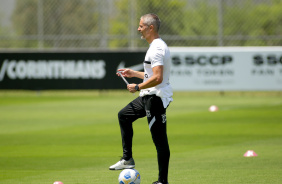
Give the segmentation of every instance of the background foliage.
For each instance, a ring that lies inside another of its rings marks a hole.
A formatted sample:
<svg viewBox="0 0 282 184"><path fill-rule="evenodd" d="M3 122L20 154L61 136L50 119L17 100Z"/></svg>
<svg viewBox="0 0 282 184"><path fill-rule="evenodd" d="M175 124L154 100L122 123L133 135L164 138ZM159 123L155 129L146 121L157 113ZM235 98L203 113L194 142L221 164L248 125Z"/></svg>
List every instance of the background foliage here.
<svg viewBox="0 0 282 184"><path fill-rule="evenodd" d="M2 8L0 8L0 48L37 48L41 49L60 48L100 48L104 49L113 48L127 48L134 49L147 47L147 43L141 40L137 30L140 16L147 13L152 12L158 14L162 21L162 24L160 32L163 39L167 42L169 46L277 46L282 45L282 0L163 0L107 0L103 1L95 0L24 0L0 0ZM8 1L11 5L9 9L4 9Z"/></svg>

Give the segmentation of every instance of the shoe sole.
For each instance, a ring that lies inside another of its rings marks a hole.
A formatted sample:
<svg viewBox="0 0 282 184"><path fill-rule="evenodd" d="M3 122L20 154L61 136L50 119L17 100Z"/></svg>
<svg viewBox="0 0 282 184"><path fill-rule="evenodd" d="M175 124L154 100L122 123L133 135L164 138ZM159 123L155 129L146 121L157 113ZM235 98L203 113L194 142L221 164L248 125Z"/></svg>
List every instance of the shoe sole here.
<svg viewBox="0 0 282 184"><path fill-rule="evenodd" d="M109 168L109 170L120 170L127 169L131 169L135 168L135 165L128 165L124 166L120 168Z"/></svg>

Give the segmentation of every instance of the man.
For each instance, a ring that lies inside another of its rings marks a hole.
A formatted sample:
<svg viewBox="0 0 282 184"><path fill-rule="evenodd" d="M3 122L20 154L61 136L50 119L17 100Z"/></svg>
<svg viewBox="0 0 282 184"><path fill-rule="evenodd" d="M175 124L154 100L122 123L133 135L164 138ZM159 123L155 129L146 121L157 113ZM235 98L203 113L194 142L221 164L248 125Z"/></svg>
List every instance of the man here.
<svg viewBox="0 0 282 184"><path fill-rule="evenodd" d="M133 132L132 123L139 118L147 116L147 118L153 141L156 147L157 153L159 173L158 181L152 183L155 184L168 184L168 170L170 153L166 130L166 109L172 100L172 89L169 83L170 67L170 53L166 44L159 36L160 20L156 14L146 14L141 17L138 29L141 35L141 38L146 40L150 45L145 57L144 66L144 72L135 71L130 69L119 69L123 76L128 78L135 77L143 79L143 82L139 84L128 84L127 88L132 94L140 90L140 95L120 111L118 115L122 138L123 152L123 156L121 160L108 168L111 170L118 170L128 168L135 168L135 163L132 157L132 142ZM117 73L118 77L121 74Z"/></svg>

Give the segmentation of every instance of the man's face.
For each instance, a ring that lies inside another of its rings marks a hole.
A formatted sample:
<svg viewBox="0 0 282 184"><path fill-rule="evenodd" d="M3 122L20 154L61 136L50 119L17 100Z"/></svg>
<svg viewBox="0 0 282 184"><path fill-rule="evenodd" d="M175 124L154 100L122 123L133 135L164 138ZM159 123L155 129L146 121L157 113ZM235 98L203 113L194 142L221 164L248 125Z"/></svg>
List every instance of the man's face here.
<svg viewBox="0 0 282 184"><path fill-rule="evenodd" d="M143 19L141 19L139 23L138 31L139 31L141 35L141 39L146 39L148 37L149 33L149 26L147 26L147 25L143 23Z"/></svg>

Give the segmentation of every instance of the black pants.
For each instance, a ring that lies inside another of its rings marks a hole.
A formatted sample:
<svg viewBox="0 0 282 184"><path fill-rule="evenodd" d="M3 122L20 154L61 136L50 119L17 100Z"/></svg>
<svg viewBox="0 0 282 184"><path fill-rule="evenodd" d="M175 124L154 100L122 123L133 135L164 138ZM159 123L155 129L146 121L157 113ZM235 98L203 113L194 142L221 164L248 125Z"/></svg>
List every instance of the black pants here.
<svg viewBox="0 0 282 184"><path fill-rule="evenodd" d="M168 171L170 153L166 130L166 110L163 106L161 98L155 95L148 95L143 97L138 97L121 110L118 115L121 132L123 149L123 158L128 159L132 157L132 146L133 130L132 123L139 118L147 116L147 118L152 137L154 143L156 147L158 160L159 174L159 181L167 183Z"/></svg>

